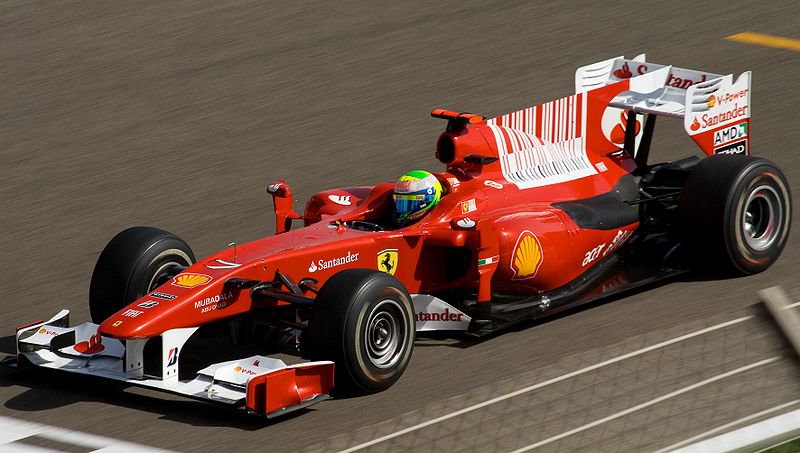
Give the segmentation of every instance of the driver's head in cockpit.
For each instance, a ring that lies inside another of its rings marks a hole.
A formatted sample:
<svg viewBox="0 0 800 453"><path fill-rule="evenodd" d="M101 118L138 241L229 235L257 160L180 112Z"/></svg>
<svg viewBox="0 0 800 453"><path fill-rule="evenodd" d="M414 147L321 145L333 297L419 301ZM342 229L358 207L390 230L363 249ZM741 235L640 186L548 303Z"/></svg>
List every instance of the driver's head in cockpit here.
<svg viewBox="0 0 800 453"><path fill-rule="evenodd" d="M394 208L394 213L393 217L396 224L400 226L405 226L421 218L440 201L442 194L442 185L434 175L424 170L414 170L403 175L396 184L393 192Z"/></svg>

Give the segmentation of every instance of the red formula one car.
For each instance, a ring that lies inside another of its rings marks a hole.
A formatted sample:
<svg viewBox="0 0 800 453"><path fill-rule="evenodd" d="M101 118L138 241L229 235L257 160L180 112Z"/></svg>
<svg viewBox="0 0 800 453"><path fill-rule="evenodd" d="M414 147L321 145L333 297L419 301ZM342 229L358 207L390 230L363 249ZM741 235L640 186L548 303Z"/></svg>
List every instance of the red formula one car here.
<svg viewBox="0 0 800 453"><path fill-rule="evenodd" d="M791 202L787 180L772 162L750 156L750 72L734 77L649 63L642 56L632 59L616 58L580 68L576 73L576 94L492 119L435 109L431 114L448 122L438 140L436 156L446 169L435 176L443 188L441 199L422 219L401 227L392 221L394 183L328 190L311 197L302 216L295 212L290 187L281 180L267 187L274 200L278 234L251 243L235 245L197 262L189 246L175 235L154 228L136 227L117 234L100 255L91 281L90 304L92 322L69 328L66 309L48 321L20 327L17 332L18 361L26 364L103 377L218 402L243 405L252 413L275 416L327 399L336 376L336 387L367 394L389 388L402 374L410 362L416 332L446 330L481 336L520 321L542 317L694 268L742 274L764 271L779 257L789 235ZM682 118L686 131L707 156L653 164L648 161L656 116ZM304 228L291 229L293 219L304 222Z"/></svg>

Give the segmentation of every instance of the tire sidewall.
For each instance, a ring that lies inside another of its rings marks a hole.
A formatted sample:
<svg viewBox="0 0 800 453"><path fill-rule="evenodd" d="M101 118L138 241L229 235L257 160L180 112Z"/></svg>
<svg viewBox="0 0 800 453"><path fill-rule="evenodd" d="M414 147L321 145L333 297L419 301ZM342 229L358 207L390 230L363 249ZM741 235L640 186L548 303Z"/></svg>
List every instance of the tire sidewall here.
<svg viewBox="0 0 800 453"><path fill-rule="evenodd" d="M725 243L731 263L741 272L749 274L763 271L771 265L780 255L788 237L791 219L791 199L789 193L788 184L778 169L766 161L758 160L748 169L742 173L732 186L732 190L726 204L725 217ZM743 221L747 200L754 190L765 185L771 187L777 192L781 211L778 235L770 246L764 250L757 250L751 247L745 239L744 234Z"/></svg>
<svg viewBox="0 0 800 453"><path fill-rule="evenodd" d="M330 360L336 363L336 391L340 394L350 395L375 393L387 389L399 379L406 369L412 355L415 337L415 322L411 298L402 283L392 276L373 269L356 268L342 271L329 278L322 286L311 308L308 327L303 336L304 353L310 360ZM388 369L378 368L368 358L364 336L375 308L384 300L393 300L402 311L406 335L401 341L403 348L398 359Z"/></svg>
<svg viewBox="0 0 800 453"><path fill-rule="evenodd" d="M170 262L192 264L195 260L190 247L180 238L166 231L150 227L139 226L126 229L119 233L108 243L99 256L93 272L89 290L89 308L92 321L99 324L115 313L144 295L152 288L150 284L153 274L166 263Z"/></svg>
<svg viewBox="0 0 800 453"><path fill-rule="evenodd" d="M161 281L158 285L154 280L158 271L166 271L165 267L171 263L185 268L191 266L194 261L190 254L181 249L182 241L172 238L165 238L152 244L135 263L125 288L125 300L132 301L137 300L167 281Z"/></svg>
<svg viewBox="0 0 800 453"><path fill-rule="evenodd" d="M716 276L734 276L749 275L764 271L778 259L789 237L792 210L791 193L786 177L775 164L764 158L748 156L732 156L714 155L700 161L689 175L683 188L680 204L680 227L681 241L685 249L689 267ZM744 214L748 198L761 185L767 185L777 193L777 202L781 210L775 240L763 250L756 250L746 242L744 227Z"/></svg>
<svg viewBox="0 0 800 453"><path fill-rule="evenodd" d="M345 358L349 363L351 370L362 376L359 383L364 390L374 391L380 388L385 388L397 381L408 364L412 355L415 332L415 324L409 296L399 288L392 286L386 286L380 285L380 279L374 279L369 282L359 291L350 307L343 340L345 344ZM367 331L376 307L386 300L394 301L401 308L400 313L403 317L399 321L404 330L404 336L400 339L403 344L399 359L389 368L379 368L369 360L366 342Z"/></svg>

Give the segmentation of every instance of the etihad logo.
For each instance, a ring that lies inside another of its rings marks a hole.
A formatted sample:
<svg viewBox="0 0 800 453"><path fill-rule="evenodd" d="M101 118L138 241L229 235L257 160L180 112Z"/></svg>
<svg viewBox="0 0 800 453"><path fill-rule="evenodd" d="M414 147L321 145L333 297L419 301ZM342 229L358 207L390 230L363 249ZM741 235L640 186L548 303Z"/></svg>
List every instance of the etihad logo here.
<svg viewBox="0 0 800 453"><path fill-rule="evenodd" d="M172 285L187 288L192 288L206 284L212 280L212 277L204 274L190 273L184 273L180 274L172 279Z"/></svg>
<svg viewBox="0 0 800 453"><path fill-rule="evenodd" d="M377 255L378 269L390 275L395 275L397 267L398 261L398 249L386 249L381 251Z"/></svg>
<svg viewBox="0 0 800 453"><path fill-rule="evenodd" d="M513 279L518 280L531 278L535 276L543 260L543 256L542 249L537 237L531 231L525 230L520 235L517 240L514 250L511 268L514 272Z"/></svg>

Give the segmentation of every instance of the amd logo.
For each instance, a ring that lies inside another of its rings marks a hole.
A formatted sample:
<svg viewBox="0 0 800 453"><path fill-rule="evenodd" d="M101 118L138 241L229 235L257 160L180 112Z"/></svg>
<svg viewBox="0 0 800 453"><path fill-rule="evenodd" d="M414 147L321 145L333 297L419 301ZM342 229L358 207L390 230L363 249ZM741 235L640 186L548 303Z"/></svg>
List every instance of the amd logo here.
<svg viewBox="0 0 800 453"><path fill-rule="evenodd" d="M714 133L714 145L715 147L722 144L748 136L747 135L747 122L743 122L738 124L719 130Z"/></svg>

